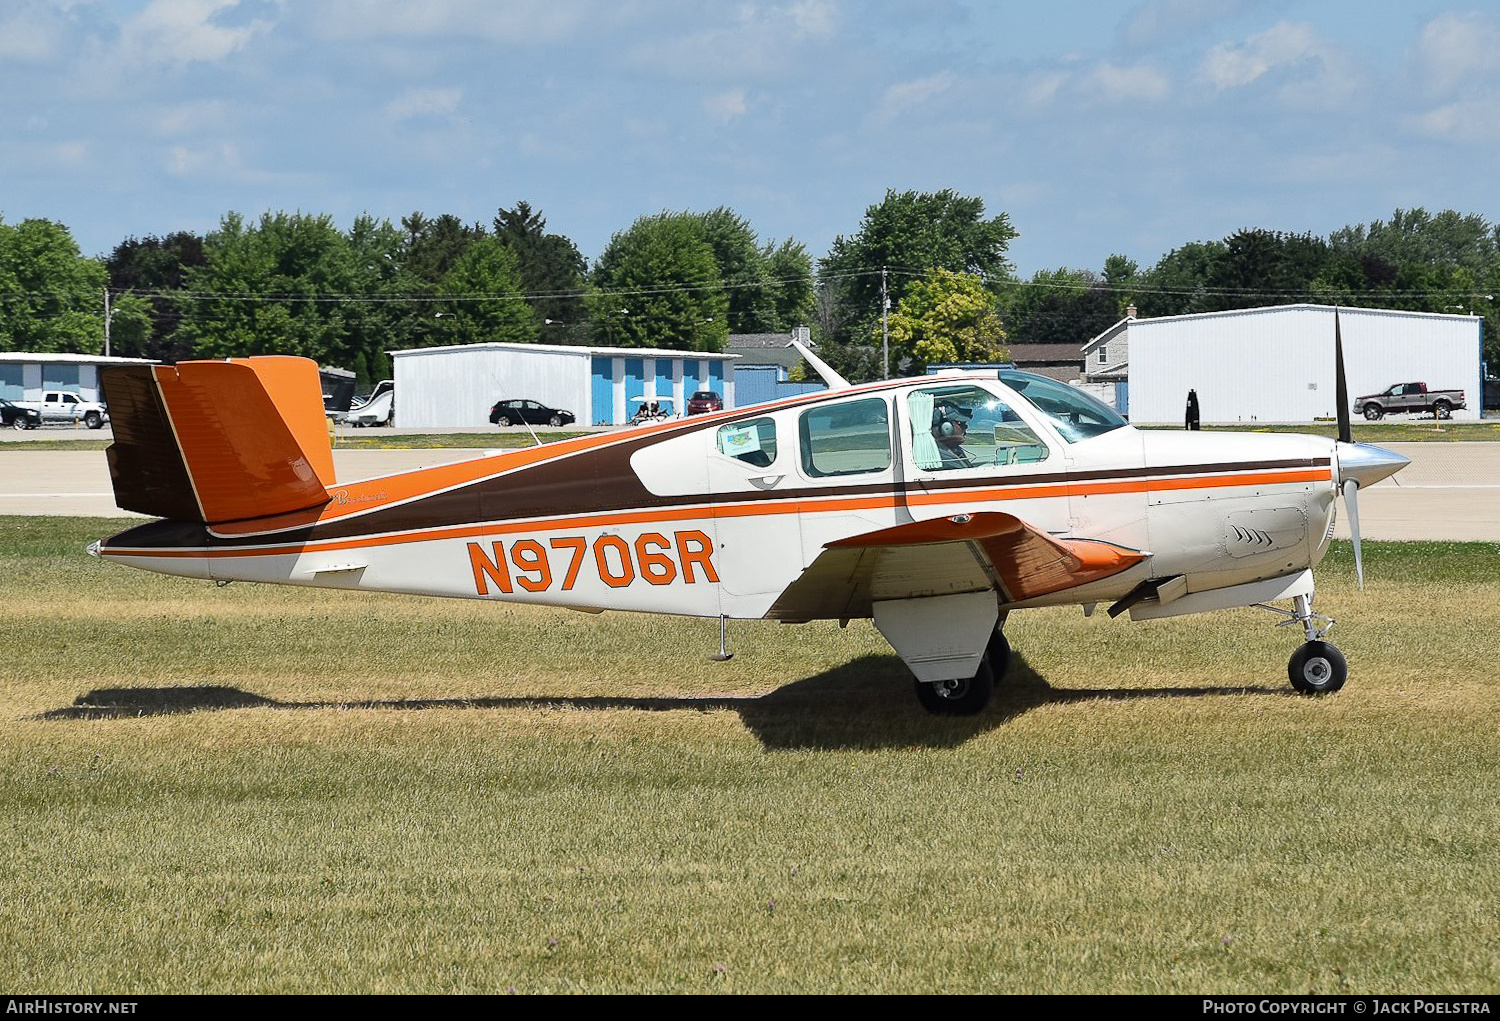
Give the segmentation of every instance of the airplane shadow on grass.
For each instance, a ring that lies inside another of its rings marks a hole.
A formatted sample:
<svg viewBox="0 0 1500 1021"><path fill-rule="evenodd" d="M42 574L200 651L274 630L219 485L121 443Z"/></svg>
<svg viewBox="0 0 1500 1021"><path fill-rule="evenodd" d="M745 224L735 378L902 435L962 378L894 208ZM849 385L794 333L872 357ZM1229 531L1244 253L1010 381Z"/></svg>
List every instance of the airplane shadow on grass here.
<svg viewBox="0 0 1500 1021"><path fill-rule="evenodd" d="M94 689L76 699L74 705L40 713L37 719L113 720L249 708L310 709L444 710L554 707L593 710L736 712L766 748L774 749L829 749L957 746L1037 707L1086 701L1257 695L1292 698L1291 690L1248 685L1222 687L1188 686L1137 688L1054 688L1019 655L1013 653L1010 669L985 711L969 717L939 717L928 714L917 703L910 674L897 656L867 655L829 671L788 683L763 696L675 696L665 697L555 696L307 702L280 701L228 686L198 686Z"/></svg>

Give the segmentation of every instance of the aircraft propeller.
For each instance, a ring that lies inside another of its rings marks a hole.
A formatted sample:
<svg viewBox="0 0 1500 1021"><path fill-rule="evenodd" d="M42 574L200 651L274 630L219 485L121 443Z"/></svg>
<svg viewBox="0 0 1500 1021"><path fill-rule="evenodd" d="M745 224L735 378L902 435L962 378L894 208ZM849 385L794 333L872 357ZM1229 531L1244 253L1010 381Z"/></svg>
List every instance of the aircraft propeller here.
<svg viewBox="0 0 1500 1021"><path fill-rule="evenodd" d="M1337 442L1335 448L1343 497L1348 515L1359 587L1363 588L1362 550L1356 491L1362 486L1368 486L1388 477L1409 463L1409 459L1378 447L1353 441L1350 410L1338 311L1335 307L1335 345Z"/></svg>

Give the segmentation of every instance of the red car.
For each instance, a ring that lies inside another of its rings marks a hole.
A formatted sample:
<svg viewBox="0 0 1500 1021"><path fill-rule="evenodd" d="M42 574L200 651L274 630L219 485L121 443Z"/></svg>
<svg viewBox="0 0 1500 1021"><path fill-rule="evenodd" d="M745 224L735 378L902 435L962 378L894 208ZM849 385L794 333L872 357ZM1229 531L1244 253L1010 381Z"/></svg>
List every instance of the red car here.
<svg viewBox="0 0 1500 1021"><path fill-rule="evenodd" d="M710 390L693 392L687 404L687 414L692 415L723 410L723 400L717 392Z"/></svg>

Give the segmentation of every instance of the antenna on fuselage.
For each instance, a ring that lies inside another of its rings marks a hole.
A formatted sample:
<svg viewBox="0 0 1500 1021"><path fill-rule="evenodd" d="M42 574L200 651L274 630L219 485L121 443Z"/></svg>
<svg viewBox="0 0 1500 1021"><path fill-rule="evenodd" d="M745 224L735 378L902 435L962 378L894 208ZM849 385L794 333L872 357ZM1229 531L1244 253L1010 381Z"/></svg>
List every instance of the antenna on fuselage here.
<svg viewBox="0 0 1500 1021"><path fill-rule="evenodd" d="M814 368L827 385L829 390L840 390L849 388L853 385L840 374L815 354L799 339L794 337L787 346L794 347L808 364Z"/></svg>

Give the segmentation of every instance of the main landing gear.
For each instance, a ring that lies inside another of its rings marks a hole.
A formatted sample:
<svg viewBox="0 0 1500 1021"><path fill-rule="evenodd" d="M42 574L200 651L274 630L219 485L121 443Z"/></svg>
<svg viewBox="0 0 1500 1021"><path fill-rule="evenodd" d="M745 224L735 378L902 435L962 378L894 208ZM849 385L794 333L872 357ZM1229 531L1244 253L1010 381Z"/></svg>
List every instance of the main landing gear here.
<svg viewBox="0 0 1500 1021"><path fill-rule="evenodd" d="M1011 652L1009 644L1002 631L997 627L992 633L974 676L933 682L916 681L916 695L924 709L935 715L956 716L974 715L982 711L989 701L996 683L1004 678L1009 666Z"/></svg>
<svg viewBox="0 0 1500 1021"><path fill-rule="evenodd" d="M1333 619L1312 613L1311 596L1304 593L1293 597L1294 609L1290 611L1264 604L1256 605L1286 617L1277 626L1300 625L1304 631L1305 643L1294 652L1288 663L1288 677L1293 688L1300 693L1311 695L1332 693L1342 688L1347 677L1346 659L1334 645L1320 640L1334 625Z"/></svg>

